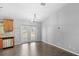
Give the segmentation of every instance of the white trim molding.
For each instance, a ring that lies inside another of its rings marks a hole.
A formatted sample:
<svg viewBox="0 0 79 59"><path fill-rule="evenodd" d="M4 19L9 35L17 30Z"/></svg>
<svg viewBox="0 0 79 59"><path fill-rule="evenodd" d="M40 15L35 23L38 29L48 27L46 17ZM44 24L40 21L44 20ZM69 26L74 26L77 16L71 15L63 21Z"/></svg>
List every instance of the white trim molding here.
<svg viewBox="0 0 79 59"><path fill-rule="evenodd" d="M48 43L50 42L43 41L41 41L50 45L52 45L59 48L69 52L78 56L79 56L79 54L69 50L59 46L54 44Z"/></svg>

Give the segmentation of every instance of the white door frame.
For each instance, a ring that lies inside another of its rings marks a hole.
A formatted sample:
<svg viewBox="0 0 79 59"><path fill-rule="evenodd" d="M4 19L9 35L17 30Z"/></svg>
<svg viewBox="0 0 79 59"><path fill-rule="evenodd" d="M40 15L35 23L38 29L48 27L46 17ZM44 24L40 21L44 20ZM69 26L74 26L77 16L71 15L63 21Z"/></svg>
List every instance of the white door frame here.
<svg viewBox="0 0 79 59"><path fill-rule="evenodd" d="M23 27L28 27L27 31L26 29L27 32L29 28L29 31L33 30L32 29L32 27L36 27L37 28L37 26L33 25L22 25L21 28L21 43L25 43L30 42L37 41L37 29L36 29L35 33L36 32L35 40L31 40L31 32L26 35L30 37L27 37L27 40L24 40L23 37Z"/></svg>

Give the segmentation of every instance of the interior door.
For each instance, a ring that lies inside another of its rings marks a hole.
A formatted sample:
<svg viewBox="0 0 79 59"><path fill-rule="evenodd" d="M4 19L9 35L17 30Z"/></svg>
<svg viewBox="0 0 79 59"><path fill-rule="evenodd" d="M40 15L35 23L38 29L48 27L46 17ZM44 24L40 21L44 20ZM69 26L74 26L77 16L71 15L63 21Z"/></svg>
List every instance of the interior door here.
<svg viewBox="0 0 79 59"><path fill-rule="evenodd" d="M32 42L32 41L36 41L36 27L34 26L22 25L21 28L21 43Z"/></svg>

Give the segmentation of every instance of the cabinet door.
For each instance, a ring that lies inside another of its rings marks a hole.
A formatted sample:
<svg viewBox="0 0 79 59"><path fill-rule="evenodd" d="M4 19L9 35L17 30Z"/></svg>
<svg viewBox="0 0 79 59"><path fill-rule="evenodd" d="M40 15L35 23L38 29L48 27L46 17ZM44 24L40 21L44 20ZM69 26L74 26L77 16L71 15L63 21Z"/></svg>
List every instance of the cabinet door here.
<svg viewBox="0 0 79 59"><path fill-rule="evenodd" d="M13 30L13 20L5 19L4 22L4 30L5 32L9 32Z"/></svg>
<svg viewBox="0 0 79 59"><path fill-rule="evenodd" d="M4 32L3 22L0 22L0 36L1 38L1 34L5 33Z"/></svg>
<svg viewBox="0 0 79 59"><path fill-rule="evenodd" d="M3 48L2 38L1 40L0 38L0 48Z"/></svg>

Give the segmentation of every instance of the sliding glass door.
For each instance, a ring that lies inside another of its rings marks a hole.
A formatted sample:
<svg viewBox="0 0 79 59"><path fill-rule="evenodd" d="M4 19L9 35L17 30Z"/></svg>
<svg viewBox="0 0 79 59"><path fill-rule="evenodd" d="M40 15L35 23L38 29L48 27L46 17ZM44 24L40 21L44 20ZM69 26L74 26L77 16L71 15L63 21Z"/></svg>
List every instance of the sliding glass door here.
<svg viewBox="0 0 79 59"><path fill-rule="evenodd" d="M37 37L36 39L37 35L37 27L36 26L28 25L22 25L21 28L21 43L32 42L32 41L36 41Z"/></svg>

